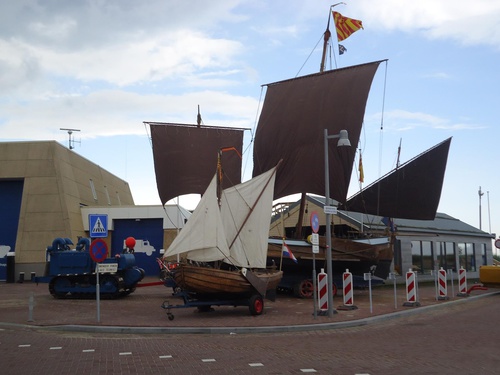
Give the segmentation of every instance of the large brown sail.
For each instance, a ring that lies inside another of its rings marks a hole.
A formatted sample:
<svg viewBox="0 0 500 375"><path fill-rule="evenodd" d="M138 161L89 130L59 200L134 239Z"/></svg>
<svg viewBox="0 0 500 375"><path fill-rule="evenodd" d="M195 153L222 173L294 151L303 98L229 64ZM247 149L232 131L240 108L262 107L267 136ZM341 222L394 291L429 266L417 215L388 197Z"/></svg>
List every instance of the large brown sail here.
<svg viewBox="0 0 500 375"><path fill-rule="evenodd" d="M410 160L365 188L350 198L342 208L346 210L393 218L399 218L419 220L434 220L440 199L451 139L451 137L423 153Z"/></svg>
<svg viewBox="0 0 500 375"><path fill-rule="evenodd" d="M162 204L173 198L181 195L194 193L202 194L210 182L216 170L218 153L221 148L233 147L240 153L232 152L226 152L222 155L224 176L223 183L223 189L241 183L241 157L243 142L243 129L222 127L150 122L145 123L150 125L153 149L153 153L157 186Z"/></svg>
<svg viewBox="0 0 500 375"><path fill-rule="evenodd" d="M366 103L374 74L382 60L365 64L343 68L274 83L268 85L266 96L256 133L254 147L254 163L253 176L258 175L271 168L282 158L283 162L277 172L274 199L293 194L306 192L321 195L325 194L324 159L324 129L328 129L328 135L338 134L341 129L347 129L352 147L334 147L336 143L332 141L329 149L330 183L330 197L340 202L345 202L354 161L355 153L363 121Z"/></svg>

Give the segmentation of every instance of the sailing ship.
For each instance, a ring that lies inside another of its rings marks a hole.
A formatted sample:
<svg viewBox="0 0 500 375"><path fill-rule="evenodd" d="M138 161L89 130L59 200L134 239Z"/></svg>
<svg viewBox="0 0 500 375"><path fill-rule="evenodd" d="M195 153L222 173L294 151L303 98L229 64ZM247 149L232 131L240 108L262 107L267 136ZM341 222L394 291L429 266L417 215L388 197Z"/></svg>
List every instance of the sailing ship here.
<svg viewBox="0 0 500 375"><path fill-rule="evenodd" d="M184 292L201 300L212 299L238 299L258 295L263 296L275 290L284 272L276 269L266 269L267 243L272 207L272 194L274 189L275 175L277 166L250 180L225 189L221 188L224 173L221 164L222 151L219 151L217 170L195 210L182 230L165 252L164 258L182 256L172 273L175 284Z"/></svg>
<svg viewBox="0 0 500 375"><path fill-rule="evenodd" d="M343 219L358 217L361 212L364 220L358 220L360 227L371 227L369 234L364 230L357 231L357 239L353 233L343 234L353 236L353 239L341 238L342 234L332 238L332 254L334 274L338 278L347 268L354 275L362 276L369 272L382 279L386 279L392 265L394 240L396 233L392 218L420 220L434 220L439 202L451 139L449 138L397 167L339 205L338 215ZM312 269L312 260L311 243L307 240L285 239L286 245L297 260L284 259L283 268L285 272L284 285L291 284L298 296L307 296L312 291L312 284L309 279ZM280 259L283 245L283 238L270 238L268 254L272 262L276 262ZM316 269L323 267L326 257L326 238L322 236L319 243L319 253L315 255ZM324 199L317 197L307 197L317 205L325 205ZM274 220L280 221L278 214Z"/></svg>
<svg viewBox="0 0 500 375"><path fill-rule="evenodd" d="M325 158L328 158L329 196L344 207L366 214L364 192L347 204L347 195L356 151L355 147L328 148L326 157L322 152L325 140L324 134L340 134L341 130L347 130L351 145L357 145L360 137L367 100L374 76L380 64L388 60L381 60L334 70L324 71L327 41L331 36L328 24L324 35L325 39L321 72L267 84L267 90L255 137L254 148L254 166L253 175L258 175L282 158L284 162L277 173L274 200L298 193L302 194L300 212L294 239L269 239L269 261L276 263L282 256L282 247L289 246L297 261L283 261L284 281L292 274L293 289L298 289L301 296L311 294L310 272L312 255L311 244L301 240L311 233L311 228L302 228L307 193L325 196ZM401 188L402 180L407 188L397 192L399 200L390 202L390 195L382 201L392 207L408 205L405 216L401 216L403 209L382 210L379 205L376 214L386 213L390 218L401 217L434 219L441 191L446 161L441 154L441 161L425 159L433 166L430 170L420 169L411 180L405 174L408 168L402 169L395 179L386 179L396 189ZM349 239L332 237L332 258L337 276L347 269L360 276L369 272L383 279L387 278L393 258L394 232L388 231L378 238ZM316 260L324 266L326 249L324 237ZM427 191L432 195L430 199L419 191L422 179L429 183ZM371 197L377 191L374 187L368 191ZM331 206L333 202L324 202L324 206ZM403 203L410 201L414 204Z"/></svg>
<svg viewBox="0 0 500 375"><path fill-rule="evenodd" d="M362 126L366 104L373 79L379 65L388 60L381 60L334 70L324 71L324 58L319 73L267 84L267 91L256 131L253 149L253 178L272 170L282 160L279 168L275 173L274 193L271 198L277 199L297 193L323 195L325 191L325 165L323 152L324 129L331 135L347 129L351 144L358 144ZM170 199L183 194L203 192L202 186L209 186L214 155L222 148L232 144L241 153L242 129L206 127L199 125L172 124L147 122L151 127L155 168L159 193L163 204ZM393 257L394 233L384 233L378 238L332 238L332 257L337 275L348 268L359 275L370 272L383 279L387 277ZM302 230L305 197L301 200L300 216L294 240L286 239L286 243L297 257L297 263L282 258L283 241L270 238L266 241L267 262L257 265L226 262L228 258L212 259L220 276L225 270L219 265L263 269L281 264L285 278L300 270L299 284L310 281L311 247L305 240L311 229ZM329 172L329 197L341 204L345 205L356 152L354 147L328 148ZM195 274L194 268L203 276L189 278L187 272L175 271L176 282L184 288L200 293L214 294L227 291L215 281L205 282L211 274L209 268L185 263L182 269ZM223 192L241 181L241 160L233 155L231 173L226 160L224 171L230 178L224 179ZM191 219L174 242L179 249L190 231L197 231L189 241L200 241L209 234L189 225L196 220ZM429 182L434 185L432 202L438 203L446 161L440 164L441 177ZM364 199L362 194L359 203L352 201L347 206L364 213ZM323 237L317 260L324 263L325 246ZM434 219L436 203L432 214L432 206L424 216ZM190 259L195 249L185 249L186 260ZM221 282L233 286L236 293L238 282ZM277 273L269 283L271 287L279 277ZM325 33L325 47L330 34L328 27ZM238 275L244 285L243 289L249 290L247 282ZM170 250L164 256L171 256L180 250ZM400 193L401 200L414 199ZM229 133L241 134L232 139ZM203 258L195 262L210 262ZM301 277L307 269L307 278ZM416 204L417 210L425 206ZM209 285L219 285L210 290ZM329 206L333 202L323 202Z"/></svg>

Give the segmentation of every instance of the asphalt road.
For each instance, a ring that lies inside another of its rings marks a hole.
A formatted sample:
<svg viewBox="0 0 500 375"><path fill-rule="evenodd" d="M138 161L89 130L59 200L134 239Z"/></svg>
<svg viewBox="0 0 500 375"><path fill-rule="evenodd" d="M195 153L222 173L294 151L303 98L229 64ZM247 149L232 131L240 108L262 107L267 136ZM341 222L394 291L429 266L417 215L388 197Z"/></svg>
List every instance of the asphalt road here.
<svg viewBox="0 0 500 375"><path fill-rule="evenodd" d="M10 324L0 325L0 372L5 375L16 374L215 374L296 374L304 373L335 374L500 374L500 330L498 322L500 309L500 294L495 294L478 298L471 298L464 303L451 303L439 308L427 309L421 313L396 315L388 319L382 317L364 325L320 330L277 333L221 334L121 334L57 331L44 328Z"/></svg>

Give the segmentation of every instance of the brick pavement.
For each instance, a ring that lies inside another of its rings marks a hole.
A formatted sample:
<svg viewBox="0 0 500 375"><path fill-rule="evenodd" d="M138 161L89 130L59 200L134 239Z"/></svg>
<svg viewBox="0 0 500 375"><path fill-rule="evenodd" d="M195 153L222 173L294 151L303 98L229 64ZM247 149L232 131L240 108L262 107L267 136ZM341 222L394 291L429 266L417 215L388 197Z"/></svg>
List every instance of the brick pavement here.
<svg viewBox="0 0 500 375"><path fill-rule="evenodd" d="M47 284L36 284L26 280L24 283L0 284L0 323L19 324L31 326L53 326L76 325L86 327L143 327L168 329L209 328L225 327L229 329L233 327L260 327L267 328L316 325L318 329L325 325L342 322L346 324L358 322L378 316L390 316L406 311L419 310L423 312L429 306L446 304L466 298L451 295L451 287L448 288L449 301L437 301L434 283L420 283L418 290L420 307L403 307L406 297L404 284L397 287L395 302L393 285L372 288L372 312L370 308L369 290L354 290L354 304L358 309L345 311L338 309L343 303L342 295L334 298L334 306L337 311L333 318L319 315L315 318L312 300L300 299L288 294L279 293L276 302L265 301L265 310L261 316L251 316L247 307L215 306L211 312L200 313L195 307L172 309L175 320L167 319L166 310L160 307L166 299L172 304L182 304L182 300L172 297L172 290L161 285L137 288L134 293L126 297L114 300L100 300L100 323L97 322L97 305L95 300L55 299L49 294ZM499 290L489 289L470 292L472 296L495 293ZM30 314L30 297L34 298L34 307ZM153 282L158 280L148 277L144 282Z"/></svg>

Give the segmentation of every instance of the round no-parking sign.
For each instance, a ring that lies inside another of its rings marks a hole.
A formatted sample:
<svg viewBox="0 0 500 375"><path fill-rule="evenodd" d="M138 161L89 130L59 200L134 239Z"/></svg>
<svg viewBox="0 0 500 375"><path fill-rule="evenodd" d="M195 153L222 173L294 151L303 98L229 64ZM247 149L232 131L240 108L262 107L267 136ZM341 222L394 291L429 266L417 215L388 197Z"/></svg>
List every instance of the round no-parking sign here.
<svg viewBox="0 0 500 375"><path fill-rule="evenodd" d="M319 229L319 218L317 212L312 212L310 218L311 226L313 233L317 233Z"/></svg>
<svg viewBox="0 0 500 375"><path fill-rule="evenodd" d="M108 248L106 243L104 240L100 239L97 239L93 240L90 246L89 250L91 258L96 262L99 263L103 262L107 257L108 252Z"/></svg>

